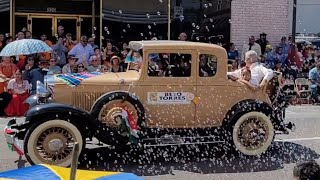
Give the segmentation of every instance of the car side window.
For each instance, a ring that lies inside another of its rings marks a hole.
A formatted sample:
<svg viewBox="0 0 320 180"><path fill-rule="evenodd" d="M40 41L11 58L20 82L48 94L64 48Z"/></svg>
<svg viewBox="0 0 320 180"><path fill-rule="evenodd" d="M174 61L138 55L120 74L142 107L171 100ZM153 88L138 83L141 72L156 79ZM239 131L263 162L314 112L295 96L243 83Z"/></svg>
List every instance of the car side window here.
<svg viewBox="0 0 320 180"><path fill-rule="evenodd" d="M201 54L199 57L199 76L202 77L212 77L216 75L217 69L217 57L215 55L205 54Z"/></svg>
<svg viewBox="0 0 320 180"><path fill-rule="evenodd" d="M190 54L167 53L166 53L150 53L148 56L148 76L157 77L190 77L191 75L192 55Z"/></svg>

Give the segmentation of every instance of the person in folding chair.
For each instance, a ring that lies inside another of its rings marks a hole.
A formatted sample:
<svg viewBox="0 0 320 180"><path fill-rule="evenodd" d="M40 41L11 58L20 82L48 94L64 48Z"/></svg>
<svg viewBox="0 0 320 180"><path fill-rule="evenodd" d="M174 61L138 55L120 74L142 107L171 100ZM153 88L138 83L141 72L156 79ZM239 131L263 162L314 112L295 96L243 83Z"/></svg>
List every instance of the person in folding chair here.
<svg viewBox="0 0 320 180"><path fill-rule="evenodd" d="M309 71L309 79L311 83L310 88L311 92L311 96L314 101L318 103L320 102L320 60L317 60L316 65L314 68Z"/></svg>

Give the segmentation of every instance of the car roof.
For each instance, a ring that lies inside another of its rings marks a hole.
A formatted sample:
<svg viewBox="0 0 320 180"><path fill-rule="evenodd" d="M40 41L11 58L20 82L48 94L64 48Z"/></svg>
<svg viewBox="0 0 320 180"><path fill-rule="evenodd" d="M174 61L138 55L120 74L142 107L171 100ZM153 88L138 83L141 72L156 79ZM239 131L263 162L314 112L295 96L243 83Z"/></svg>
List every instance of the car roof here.
<svg viewBox="0 0 320 180"><path fill-rule="evenodd" d="M131 41L128 46L134 50L138 50L143 48L150 49L148 48L152 49L152 47L166 47L181 46L188 47L194 49L194 48L205 49L212 49L221 50L225 51L226 50L222 47L217 45L207 43L195 42L184 41L170 40L148 40L144 41Z"/></svg>

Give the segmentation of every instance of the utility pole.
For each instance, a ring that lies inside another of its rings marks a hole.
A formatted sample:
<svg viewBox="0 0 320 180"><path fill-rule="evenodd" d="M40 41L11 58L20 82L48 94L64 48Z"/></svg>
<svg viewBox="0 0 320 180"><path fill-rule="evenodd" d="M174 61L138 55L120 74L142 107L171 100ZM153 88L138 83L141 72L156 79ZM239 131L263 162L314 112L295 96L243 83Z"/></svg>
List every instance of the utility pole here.
<svg viewBox="0 0 320 180"><path fill-rule="evenodd" d="M168 33L167 31L168 40L170 40L171 32L171 0L168 0L168 5L167 3L168 9L168 28L167 26L168 30L167 28Z"/></svg>
<svg viewBox="0 0 320 180"><path fill-rule="evenodd" d="M296 51L295 53L296 47L295 43L296 31L296 16L297 12L296 14L297 4L297 0L293 0L293 6L292 21L292 32L291 53L291 58L290 56L291 63L295 62L295 57Z"/></svg>

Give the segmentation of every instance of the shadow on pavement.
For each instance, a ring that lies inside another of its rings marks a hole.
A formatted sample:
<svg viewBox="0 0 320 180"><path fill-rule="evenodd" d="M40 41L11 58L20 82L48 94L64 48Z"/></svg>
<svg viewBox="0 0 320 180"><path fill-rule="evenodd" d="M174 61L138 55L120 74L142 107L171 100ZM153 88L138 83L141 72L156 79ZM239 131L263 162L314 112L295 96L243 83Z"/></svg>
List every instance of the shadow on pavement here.
<svg viewBox="0 0 320 180"><path fill-rule="evenodd" d="M280 169L284 167L284 164L295 163L301 160L307 160L316 159L320 157L317 153L309 148L298 144L287 142L275 142L274 144L267 153L260 157L245 157L238 155L226 154L221 147L210 145L192 146L149 148L141 150L129 150L116 153L114 149L106 148L86 149L79 159L79 169L86 169L97 170L120 171L130 172L144 176L152 176L168 174L173 174L174 170L188 171L190 172L206 174L215 173L228 173L249 172L270 171Z"/></svg>

